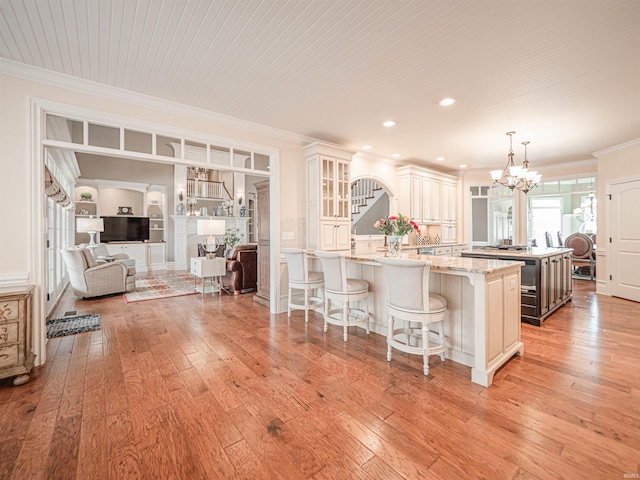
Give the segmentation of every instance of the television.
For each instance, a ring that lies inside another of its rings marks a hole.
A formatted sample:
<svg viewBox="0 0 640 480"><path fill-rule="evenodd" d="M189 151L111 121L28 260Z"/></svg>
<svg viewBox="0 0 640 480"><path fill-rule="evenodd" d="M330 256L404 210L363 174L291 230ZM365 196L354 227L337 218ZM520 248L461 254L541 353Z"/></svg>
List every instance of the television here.
<svg viewBox="0 0 640 480"><path fill-rule="evenodd" d="M100 241L104 243L113 242L135 241L139 242L149 240L149 217L117 216L107 216L101 217L104 222L104 230L100 235Z"/></svg>

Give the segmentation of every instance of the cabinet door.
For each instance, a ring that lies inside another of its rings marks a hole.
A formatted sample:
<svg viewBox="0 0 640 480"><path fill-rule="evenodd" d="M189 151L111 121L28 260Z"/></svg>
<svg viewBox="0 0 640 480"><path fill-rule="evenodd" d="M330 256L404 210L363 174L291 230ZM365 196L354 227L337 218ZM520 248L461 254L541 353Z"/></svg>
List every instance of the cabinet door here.
<svg viewBox="0 0 640 480"><path fill-rule="evenodd" d="M561 302L562 283L561 279L562 265L562 255L556 255L549 258L549 309L553 308Z"/></svg>
<svg viewBox="0 0 640 480"><path fill-rule="evenodd" d="M544 258L540 260L540 267L538 283L540 303L540 315L543 315L549 311L549 290L548 286L549 266L549 258Z"/></svg>
<svg viewBox="0 0 640 480"><path fill-rule="evenodd" d="M447 243L456 243L457 237L457 229L455 225L442 225L442 242L446 244Z"/></svg>
<svg viewBox="0 0 640 480"><path fill-rule="evenodd" d="M412 216L411 209L411 176L407 175L402 176L398 177L398 196L397 194L398 210L399 212L407 215ZM421 219L413 218L417 221L422 221Z"/></svg>
<svg viewBox="0 0 640 480"><path fill-rule="evenodd" d="M143 267L147 265L146 256L146 245L142 244L134 244L130 245L124 245L122 249L123 253L126 253L130 258L135 260L136 264L136 267Z"/></svg>
<svg viewBox="0 0 640 480"><path fill-rule="evenodd" d="M451 184L443 182L442 185L442 222L447 222L454 223L456 220L456 211L457 187L455 184Z"/></svg>
<svg viewBox="0 0 640 480"><path fill-rule="evenodd" d="M155 244L149 244L148 247L148 263L149 267L159 267L164 266L165 262L165 244L161 243Z"/></svg>
<svg viewBox="0 0 640 480"><path fill-rule="evenodd" d="M351 238L350 231L350 224L342 222L335 225L335 248L338 250L348 250L351 246L350 242Z"/></svg>
<svg viewBox="0 0 640 480"><path fill-rule="evenodd" d="M424 177L422 185L423 210L422 215L423 221L427 223L436 223L440 222L441 200L441 181L425 178Z"/></svg>
<svg viewBox="0 0 640 480"><path fill-rule="evenodd" d="M423 179L419 176L413 174L411 177L410 204L410 212L405 212L401 211L402 215L406 215L418 222L423 221L423 204L422 183Z"/></svg>
<svg viewBox="0 0 640 480"><path fill-rule="evenodd" d="M350 220L350 163L336 160L335 165L336 170L335 177L336 178L335 185L336 189L335 196L336 211L334 212L335 218L342 220Z"/></svg>
<svg viewBox="0 0 640 480"><path fill-rule="evenodd" d="M330 218L334 217L336 209L335 204L335 159L328 157L321 157L321 201L322 207L321 216L325 218Z"/></svg>
<svg viewBox="0 0 640 480"><path fill-rule="evenodd" d="M335 250L336 224L335 222L321 222L320 229L320 250Z"/></svg>

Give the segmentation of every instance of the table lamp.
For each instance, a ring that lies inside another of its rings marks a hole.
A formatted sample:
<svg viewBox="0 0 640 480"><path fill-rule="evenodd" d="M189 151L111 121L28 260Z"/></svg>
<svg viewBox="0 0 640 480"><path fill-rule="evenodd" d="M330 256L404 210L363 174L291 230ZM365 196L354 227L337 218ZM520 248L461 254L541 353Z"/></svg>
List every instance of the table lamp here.
<svg viewBox="0 0 640 480"><path fill-rule="evenodd" d="M219 246L217 235L224 235L225 231L225 220L201 219L197 220L197 234L206 236L205 240L203 243L203 247L208 256L215 252ZM214 248L211 248L212 244Z"/></svg>
<svg viewBox="0 0 640 480"><path fill-rule="evenodd" d="M85 233L89 233L90 239L89 245L96 245L95 240L95 233L104 231L104 222L102 218L98 218L91 216L88 217L81 217L76 219L76 228L77 232Z"/></svg>

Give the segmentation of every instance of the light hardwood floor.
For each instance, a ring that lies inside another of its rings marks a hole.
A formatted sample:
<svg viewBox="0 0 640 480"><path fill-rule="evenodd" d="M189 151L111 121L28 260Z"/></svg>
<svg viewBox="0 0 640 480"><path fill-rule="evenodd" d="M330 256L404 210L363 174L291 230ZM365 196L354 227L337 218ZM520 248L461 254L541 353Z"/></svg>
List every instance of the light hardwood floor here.
<svg viewBox="0 0 640 480"><path fill-rule="evenodd" d="M272 316L248 294L237 296L189 296L127 304L121 296L97 300L77 300L67 293L55 312L101 313L102 330L49 340L47 366L35 368L30 382L20 387L11 386L10 379L0 381L0 478L21 479L355 479L497 479L570 478L607 479L638 478L640 464L640 304L594 294L594 282L575 281L574 300L538 327L522 324L525 356L515 357L496 374L493 385L487 389L470 382L469 368L432 356L429 377L422 376L421 358L394 352L393 362L387 363L385 338L353 328L346 345L337 326L324 335L319 314L305 325L302 311L296 311L289 323L286 314Z"/></svg>

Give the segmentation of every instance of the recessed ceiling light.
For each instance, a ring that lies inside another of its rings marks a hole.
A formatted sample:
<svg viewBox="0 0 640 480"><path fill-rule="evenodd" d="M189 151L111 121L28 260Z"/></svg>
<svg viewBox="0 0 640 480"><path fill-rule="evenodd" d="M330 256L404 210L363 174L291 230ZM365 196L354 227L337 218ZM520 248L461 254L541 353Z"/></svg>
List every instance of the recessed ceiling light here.
<svg viewBox="0 0 640 480"><path fill-rule="evenodd" d="M443 157L436 157L436 161L438 161L439 162L444 161L445 158Z"/></svg>
<svg viewBox="0 0 640 480"><path fill-rule="evenodd" d="M451 98L444 98L438 103L442 106L449 106L455 103L455 99Z"/></svg>
<svg viewBox="0 0 640 480"><path fill-rule="evenodd" d="M394 158L398 158L401 157L401 154L399 153L395 153L392 155Z"/></svg>
<svg viewBox="0 0 640 480"><path fill-rule="evenodd" d="M373 148L373 146L369 145L364 145L362 148L365 150L369 150Z"/></svg>
<svg viewBox="0 0 640 480"><path fill-rule="evenodd" d="M467 165L465 164L461 164L463 165L459 165L459 168L463 169L467 168Z"/></svg>
<svg viewBox="0 0 640 480"><path fill-rule="evenodd" d="M391 127L396 125L396 123L397 122L390 120L383 122L383 126L387 127Z"/></svg>

